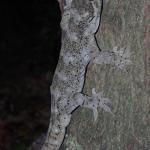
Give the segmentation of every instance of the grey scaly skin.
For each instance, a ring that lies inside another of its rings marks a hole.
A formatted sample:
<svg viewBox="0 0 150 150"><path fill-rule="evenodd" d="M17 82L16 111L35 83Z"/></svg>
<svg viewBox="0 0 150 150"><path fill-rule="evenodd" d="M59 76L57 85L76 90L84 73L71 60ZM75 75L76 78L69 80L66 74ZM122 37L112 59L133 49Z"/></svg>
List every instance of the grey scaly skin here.
<svg viewBox="0 0 150 150"><path fill-rule="evenodd" d="M97 115L97 108L99 107L103 108L107 111L111 111L107 104L110 101L106 98L103 98L102 93L96 93L95 89L92 90L92 96L83 95L82 90L84 85L85 77L86 70L88 65L93 59L95 55L99 50L95 40L95 33L99 27L100 19L100 15L102 0L63 0L64 3L60 5L63 6L62 21L61 20L62 36L62 43L61 50L58 63L55 71L51 87L50 86L51 96L51 116L50 123L47 135L46 140L41 150L59 150L65 135L66 128L70 122L72 112L79 106L91 108L94 113L94 118L96 121ZM62 3L62 1L58 2Z"/></svg>

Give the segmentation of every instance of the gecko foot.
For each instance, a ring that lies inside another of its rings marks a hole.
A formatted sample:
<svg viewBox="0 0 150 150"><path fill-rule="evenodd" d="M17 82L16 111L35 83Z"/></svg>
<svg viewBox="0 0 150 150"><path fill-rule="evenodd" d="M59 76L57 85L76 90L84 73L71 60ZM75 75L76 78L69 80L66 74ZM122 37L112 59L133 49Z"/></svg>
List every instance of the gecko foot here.
<svg viewBox="0 0 150 150"><path fill-rule="evenodd" d="M98 110L97 112L98 107L101 108L110 113L113 114L111 110L111 103L109 99L104 97L102 92L99 92L97 93L94 87L92 90L92 96L87 98L84 103L83 106L84 107L86 107L92 109L94 114L94 121L96 121L98 116Z"/></svg>
<svg viewBox="0 0 150 150"><path fill-rule="evenodd" d="M110 113L113 114L111 110L112 107L111 102L109 99L104 97L102 92L96 92L95 88L93 88L92 91L92 96L88 96L82 93L76 93L68 100L67 104L63 106L63 102L61 100L60 106L59 106L61 114L70 114L80 106L83 107L89 108L93 110L94 116L94 121L96 121L98 116L98 112L97 109L100 108L101 108Z"/></svg>

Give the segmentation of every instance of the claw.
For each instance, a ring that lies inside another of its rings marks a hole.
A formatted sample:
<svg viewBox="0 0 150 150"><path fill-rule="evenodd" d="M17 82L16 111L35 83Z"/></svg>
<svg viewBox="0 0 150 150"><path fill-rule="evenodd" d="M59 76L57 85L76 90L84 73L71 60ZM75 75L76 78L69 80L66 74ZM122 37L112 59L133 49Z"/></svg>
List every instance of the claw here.
<svg viewBox="0 0 150 150"><path fill-rule="evenodd" d="M92 88L92 95L95 96L97 94L95 88Z"/></svg>
<svg viewBox="0 0 150 150"><path fill-rule="evenodd" d="M93 109L94 119L94 121L95 123L98 117L98 113L97 109Z"/></svg>

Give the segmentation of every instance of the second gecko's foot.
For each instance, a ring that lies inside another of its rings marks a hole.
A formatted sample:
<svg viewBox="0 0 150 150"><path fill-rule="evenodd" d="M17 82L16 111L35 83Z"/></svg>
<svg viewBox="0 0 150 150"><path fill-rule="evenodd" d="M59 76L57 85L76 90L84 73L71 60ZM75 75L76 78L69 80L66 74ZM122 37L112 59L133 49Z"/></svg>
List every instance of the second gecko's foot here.
<svg viewBox="0 0 150 150"><path fill-rule="evenodd" d="M102 92L99 92L97 93L94 87L92 90L92 96L87 98L84 103L83 106L84 107L86 107L92 109L94 114L94 121L96 121L98 116L98 110L97 112L98 107L99 107L112 114L113 114L111 110L111 103L109 99L104 97Z"/></svg>

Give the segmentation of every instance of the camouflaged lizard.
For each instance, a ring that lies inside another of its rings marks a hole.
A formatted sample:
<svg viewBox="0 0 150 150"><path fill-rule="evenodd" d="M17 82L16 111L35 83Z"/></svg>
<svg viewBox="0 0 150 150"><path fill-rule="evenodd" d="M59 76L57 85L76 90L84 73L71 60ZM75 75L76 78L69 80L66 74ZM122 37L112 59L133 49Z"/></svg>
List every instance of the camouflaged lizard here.
<svg viewBox="0 0 150 150"><path fill-rule="evenodd" d="M97 107L101 107L109 109L105 102L106 101L101 102L101 94L95 92L95 89L92 90L92 96L83 95L82 90L84 85L85 77L86 70L88 65L93 58L95 52L99 50L95 40L95 34L99 26L100 19L100 15L102 0L64 0L59 2L62 9L63 7L62 14L61 26L62 30L62 43L61 50L58 63L55 71L51 87L50 86L51 96L51 115L50 124L45 143L42 148L42 150L58 150L64 138L66 128L70 122L72 112L79 106L93 108L95 120L97 117Z"/></svg>
<svg viewBox="0 0 150 150"><path fill-rule="evenodd" d="M60 54L59 59L54 75L51 87L50 86L51 96L51 116L50 123L47 135L46 140L41 150L58 150L62 144L65 134L66 128L70 122L71 116L74 110L79 106L83 107L87 107L92 109L94 113L94 119L96 120L98 115L97 108L100 107L107 111L112 112L108 105L109 101L107 98L104 98L101 92L97 93L93 87L92 92L92 96L89 96L82 93L83 88L84 84L86 71L88 64L91 64L92 61L98 64L105 63L103 64L112 63L116 65L120 64L120 61L118 64L118 60L112 59L114 54L105 53L101 55L95 39L95 34L98 29L100 22L100 17L102 5L102 0L59 0L61 10L62 14L61 26L62 30L62 42ZM122 58L122 56L118 55L118 58ZM121 67L120 68L124 65L117 67Z"/></svg>

